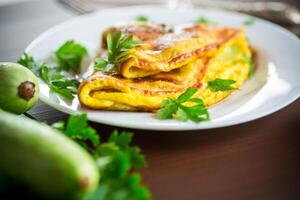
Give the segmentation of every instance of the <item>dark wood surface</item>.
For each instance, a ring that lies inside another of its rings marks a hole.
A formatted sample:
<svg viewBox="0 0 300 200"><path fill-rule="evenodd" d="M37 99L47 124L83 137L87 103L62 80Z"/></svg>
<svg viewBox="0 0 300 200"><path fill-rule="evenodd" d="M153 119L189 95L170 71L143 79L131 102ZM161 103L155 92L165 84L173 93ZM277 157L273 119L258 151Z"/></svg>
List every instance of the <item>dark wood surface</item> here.
<svg viewBox="0 0 300 200"><path fill-rule="evenodd" d="M131 130L136 133L134 143L140 146L145 154L148 161L148 167L142 171L144 181L151 189L154 200L196 200L200 199L211 200L261 200L296 200L300 198L300 101L298 100L287 107L271 115L248 123L225 128L187 132L162 132ZM47 28L74 15L71 11L64 8L56 2L48 1L32 2L12 6L0 7L0 61L15 61L21 54L26 45L38 34ZM29 112L42 121L52 122L66 118L65 114L57 111L41 103ZM117 127L91 123L101 134L105 135Z"/></svg>

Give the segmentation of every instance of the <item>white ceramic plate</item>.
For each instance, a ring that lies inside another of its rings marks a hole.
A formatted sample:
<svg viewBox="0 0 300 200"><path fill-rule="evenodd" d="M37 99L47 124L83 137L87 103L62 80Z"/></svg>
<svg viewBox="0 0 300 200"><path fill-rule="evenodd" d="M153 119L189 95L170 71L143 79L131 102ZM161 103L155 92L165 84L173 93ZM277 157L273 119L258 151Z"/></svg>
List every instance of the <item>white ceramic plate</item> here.
<svg viewBox="0 0 300 200"><path fill-rule="evenodd" d="M284 29L269 22L257 19L253 25L247 28L247 36L251 44L258 52L259 64L254 78L246 82L244 86L228 98L209 109L211 117L210 121L197 124L190 122L182 122L174 120L158 120L153 113L99 111L89 110L81 108L77 98L70 102L65 102L54 94L50 94L48 86L41 82L40 85L41 90L40 99L51 106L63 112L70 113L74 113L87 112L90 120L96 122L112 125L131 128L157 130L186 130L205 129L228 126L238 124L256 119L265 116L278 110L286 106L297 99L300 95L300 68L299 64L300 54L300 42L298 38ZM218 10L198 9L182 11L168 9L163 7L151 6L138 6L134 7L127 7L102 10L96 13L78 17L54 27L42 34L29 45L25 50L37 60L44 60L54 51L67 40L72 39L84 45L88 48L90 55L94 55L100 44L100 35L104 29L117 23L129 21L141 14L148 16L152 21L157 22L171 24L182 24L192 22L200 16L204 16L219 23L219 25L225 25L235 27L242 26L243 22L251 17L246 15Z"/></svg>

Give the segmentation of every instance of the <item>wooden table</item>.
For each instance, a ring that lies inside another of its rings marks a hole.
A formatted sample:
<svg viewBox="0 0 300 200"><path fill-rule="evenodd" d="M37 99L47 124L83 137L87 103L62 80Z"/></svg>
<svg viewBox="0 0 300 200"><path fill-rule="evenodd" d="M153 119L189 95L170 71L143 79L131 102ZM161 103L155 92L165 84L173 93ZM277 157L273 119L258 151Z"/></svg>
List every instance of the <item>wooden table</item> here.
<svg viewBox="0 0 300 200"><path fill-rule="evenodd" d="M211 200L247 200L260 199L265 200L300 199L300 101L298 100L284 109L267 117L244 124L230 127L217 129L185 132L174 132L134 131L136 133L134 143L140 146L145 154L148 161L148 167L142 171L144 181L150 188L155 200L196 200L200 199ZM76 14L53 1L39 1L41 2L24 3L12 6L0 7L0 61L16 61L27 44L42 31L55 24L71 17ZM41 103L29 112L42 121L52 122L66 118L66 115L51 108ZM91 123L99 132L105 135L117 127Z"/></svg>

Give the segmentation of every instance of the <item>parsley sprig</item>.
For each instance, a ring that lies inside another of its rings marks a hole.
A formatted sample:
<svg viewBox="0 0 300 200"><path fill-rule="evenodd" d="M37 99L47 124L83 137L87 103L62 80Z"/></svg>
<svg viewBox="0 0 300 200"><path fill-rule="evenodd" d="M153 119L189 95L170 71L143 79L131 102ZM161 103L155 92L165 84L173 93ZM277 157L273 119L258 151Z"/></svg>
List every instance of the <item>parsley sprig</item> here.
<svg viewBox="0 0 300 200"><path fill-rule="evenodd" d="M217 25L218 23L207 18L208 17L200 16L195 22L199 24L212 25Z"/></svg>
<svg viewBox="0 0 300 200"><path fill-rule="evenodd" d="M192 120L192 121L197 123L203 121L205 121L209 119L209 114L207 108L206 108L204 103L201 99L197 98L192 98L192 96L199 90L196 88L190 87L182 94L176 99L168 99L163 102L162 107L158 112L158 117L161 119L167 119L176 118L180 120L185 121ZM187 102L189 102L195 104L192 106L186 106L183 104Z"/></svg>
<svg viewBox="0 0 300 200"><path fill-rule="evenodd" d="M70 41L65 42L55 53L56 58L58 62L59 66L62 70L69 71L76 73L79 71L80 64L83 57L87 55L87 51L86 48L72 40L68 40Z"/></svg>
<svg viewBox="0 0 300 200"><path fill-rule="evenodd" d="M81 61L85 55L86 56L87 52L86 48L81 45L76 43L72 40L69 40L62 45L55 53L56 61L56 65L50 67L48 64L35 61L34 58L26 53L19 59L18 63L26 67L32 71L35 75L39 77L49 86L50 90L56 93L62 97L69 100L73 99L80 81L73 78L67 78L64 73L68 73L72 75L72 76L76 75L79 71Z"/></svg>
<svg viewBox="0 0 300 200"><path fill-rule="evenodd" d="M107 59L97 58L95 60L96 64L95 65L95 70L103 71L107 72L112 71L116 71L116 67L118 64L123 62L129 58L130 53L128 50L132 49L132 48L141 44L140 41L134 40L132 35L126 36L127 37L122 36L122 35L121 31L119 31L112 35L109 32L106 39L107 47L108 54Z"/></svg>
<svg viewBox="0 0 300 200"><path fill-rule="evenodd" d="M64 134L70 137L86 148L93 156L98 166L101 175L101 179L97 189L83 200L87 200L144 200L150 200L150 192L141 182L141 178L140 174L131 171L136 168L143 168L146 164L145 159L141 152L140 148L136 146L131 146L133 134L128 132L122 131L124 132L113 131L106 142L100 141L100 137L94 129L87 124L87 115L85 114L80 115L70 116L66 124L63 122L58 122L53 125L56 128L64 132ZM92 147L88 145L91 140L92 144Z"/></svg>
<svg viewBox="0 0 300 200"><path fill-rule="evenodd" d="M223 79L217 78L217 79L210 81L208 81L208 87L211 91L216 92L221 91L225 91L238 89L238 88L231 86L233 84L237 82L235 80L227 79Z"/></svg>
<svg viewBox="0 0 300 200"><path fill-rule="evenodd" d="M75 79L66 78L61 72L61 70L57 67L50 67L43 63L36 62L33 57L32 57L26 53L24 53L24 55L19 59L18 63L21 64L31 70L35 75L39 77L49 86L50 90L60 95L60 96L69 100L73 100L75 93L76 95L76 90L79 84L79 82Z"/></svg>
<svg viewBox="0 0 300 200"><path fill-rule="evenodd" d="M89 126L87 122L87 117L86 113L81 115L74 115L69 117L66 124L64 121L57 122L52 125L53 127L62 131L69 137L77 141L86 141L88 140L95 146L99 145L100 141L99 135L96 132L96 130Z"/></svg>
<svg viewBox="0 0 300 200"><path fill-rule="evenodd" d="M149 18L144 15L140 15L136 17L135 20L137 21L144 22L148 22L149 20Z"/></svg>

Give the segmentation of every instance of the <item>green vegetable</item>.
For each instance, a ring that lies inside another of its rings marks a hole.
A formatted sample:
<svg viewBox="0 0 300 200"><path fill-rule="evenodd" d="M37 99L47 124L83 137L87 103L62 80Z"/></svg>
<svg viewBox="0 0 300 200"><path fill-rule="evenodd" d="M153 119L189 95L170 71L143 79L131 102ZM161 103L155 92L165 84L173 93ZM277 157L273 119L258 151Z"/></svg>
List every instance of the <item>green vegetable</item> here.
<svg viewBox="0 0 300 200"><path fill-rule="evenodd" d="M182 94L176 99L168 99L164 101L162 107L158 112L158 117L161 119L166 119L177 118L183 121L192 120L192 121L197 123L203 121L205 121L209 119L209 114L206 108L204 103L201 99L197 98L192 98L192 97L198 90L199 89L190 87ZM191 102L195 105L188 107L183 104L187 102Z"/></svg>
<svg viewBox="0 0 300 200"><path fill-rule="evenodd" d="M64 72L68 72L74 76L78 73L80 68L80 64L82 60L87 54L86 48L81 45L76 43L72 40L69 40L60 47L55 53L57 65L51 67L44 63L40 63L35 61L31 56L26 53L19 59L18 63L21 64L31 70L35 75L39 77L48 85L52 92L54 92L66 99L71 100L73 99L75 94L76 94L76 90L79 84L79 81L73 78L67 78Z"/></svg>
<svg viewBox="0 0 300 200"><path fill-rule="evenodd" d="M254 18L250 18L246 20L242 23L246 26L251 26L255 23L256 19Z"/></svg>
<svg viewBox="0 0 300 200"><path fill-rule="evenodd" d="M64 122L58 122L52 125L53 127L58 129L64 131L67 136L75 140L90 140L93 144L95 146L99 145L100 141L99 140L99 136L93 128L88 126L87 119L87 115L85 114L81 114L83 115L71 116L68 119L67 124L66 126Z"/></svg>
<svg viewBox="0 0 300 200"><path fill-rule="evenodd" d="M147 17L143 15L140 15L136 17L135 20L137 21L144 22L148 22L149 21L148 17Z"/></svg>
<svg viewBox="0 0 300 200"><path fill-rule="evenodd" d="M38 63L33 59L34 58L30 56L26 53L24 53L24 54L17 62L22 65L29 69L31 71L37 76L40 76L40 68L45 65L43 64Z"/></svg>
<svg viewBox="0 0 300 200"><path fill-rule="evenodd" d="M0 63L0 78L1 82L0 87L0 107L5 110L18 114L24 113L36 104L38 100L39 89L38 80L36 76L29 70L21 65L13 63Z"/></svg>
<svg viewBox="0 0 300 200"><path fill-rule="evenodd" d="M77 144L59 132L46 125L33 120L19 117L15 115L0 111L0 172L27 185L32 189L45 198L52 199L81 199L96 189L99 179L99 173L96 164L91 156L82 148Z"/></svg>
<svg viewBox="0 0 300 200"><path fill-rule="evenodd" d="M250 79L252 79L254 75L255 71L255 67L253 59L251 55L246 55L245 57L245 61L248 62L250 67L249 68L249 75L248 75Z"/></svg>
<svg viewBox="0 0 300 200"><path fill-rule="evenodd" d="M208 81L208 87L211 91L215 92L220 91L222 91L232 90L239 89L237 88L230 86L236 82L236 81L229 79L220 79L218 78L212 81Z"/></svg>
<svg viewBox="0 0 300 200"><path fill-rule="evenodd" d="M70 71L74 73L76 73L79 71L80 65L82 58L86 56L87 55L87 51L86 48L81 45L76 43L72 40L70 40L66 42L55 52L55 54L59 64L59 67L66 71Z"/></svg>
<svg viewBox="0 0 300 200"><path fill-rule="evenodd" d="M129 58L129 54L128 50L132 49L132 48L141 44L138 40L133 40L133 36L132 35L126 36L128 37L123 37L121 32L119 31L114 34L115 35L108 34L106 39L108 52L108 59L96 58L95 70L98 70L108 72L115 72L117 64L123 62Z"/></svg>
<svg viewBox="0 0 300 200"><path fill-rule="evenodd" d="M150 200L150 194L147 188L141 184L140 174L136 173L132 173L132 168L140 168L145 166L145 161L144 157L140 153L140 149L134 146L130 146L133 134L127 132L123 132L119 133L116 131L114 131L109 138L107 143L103 143L97 147L94 153L97 162L101 173L103 174L103 179L95 193L90 196L87 200L95 199L96 196L98 200L102 199L105 200L107 199L112 200L116 199L129 200ZM99 198L99 193L102 198Z"/></svg>
<svg viewBox="0 0 300 200"><path fill-rule="evenodd" d="M114 131L110 136L106 142L100 142L100 138L94 137L95 130L87 125L87 118L86 114L70 116L66 125L60 122L53 125L64 131L66 135L72 138L80 138L80 140L75 140L78 142L90 151L94 157L101 175L101 180L96 191L87 196L84 200L150 200L150 194L147 188L141 184L140 174L132 172L132 168L138 168L145 167L145 160L139 147L133 146L130 145L132 140L133 134L131 133ZM91 147L83 141L92 141L93 146ZM76 127L77 123L80 128ZM90 134L84 134L84 132L89 133Z"/></svg>
<svg viewBox="0 0 300 200"><path fill-rule="evenodd" d="M22 64L33 72L39 77L48 85L51 90L59 95L64 98L71 100L73 99L75 94L76 94L76 90L80 82L75 79L70 79L65 77L62 72L60 67L50 67L48 66L44 63L39 63L34 60L31 56L26 53L24 53L24 55L19 59L18 63Z"/></svg>
<svg viewBox="0 0 300 200"><path fill-rule="evenodd" d="M200 24L213 25L217 25L218 23L209 19L205 17L202 16L200 17L196 20L196 23Z"/></svg>

